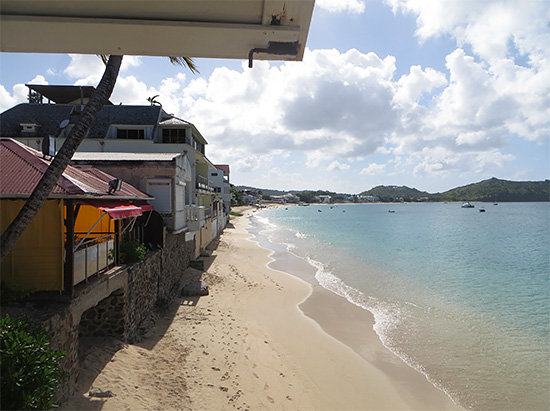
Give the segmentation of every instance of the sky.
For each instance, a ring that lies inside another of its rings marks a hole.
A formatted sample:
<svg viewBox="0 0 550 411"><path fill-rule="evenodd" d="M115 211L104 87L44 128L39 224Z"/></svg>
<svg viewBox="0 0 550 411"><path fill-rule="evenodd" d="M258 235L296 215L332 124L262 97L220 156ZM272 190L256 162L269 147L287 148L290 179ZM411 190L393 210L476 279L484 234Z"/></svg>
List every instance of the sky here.
<svg viewBox="0 0 550 411"><path fill-rule="evenodd" d="M516 181L538 181L550 178L550 0L316 0L304 58L302 62L255 61L251 70L245 60L196 59L200 75L170 64L166 58L126 56L111 101L116 104L148 105L147 98L155 95L166 111L194 124L208 142L206 156L215 164L230 164L232 184L284 190L324 190L356 194L379 185L405 185L433 194L493 177ZM27 100L25 83L97 85L105 67L97 56L80 55L0 53L0 112Z"/></svg>

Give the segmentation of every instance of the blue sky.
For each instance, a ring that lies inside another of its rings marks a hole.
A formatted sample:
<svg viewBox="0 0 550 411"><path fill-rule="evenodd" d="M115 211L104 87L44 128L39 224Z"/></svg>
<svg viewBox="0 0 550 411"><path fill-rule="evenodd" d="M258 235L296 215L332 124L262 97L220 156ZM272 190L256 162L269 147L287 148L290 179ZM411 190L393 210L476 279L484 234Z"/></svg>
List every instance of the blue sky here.
<svg viewBox="0 0 550 411"><path fill-rule="evenodd" d="M493 177L512 180L541 180L550 178L550 6L548 0L317 0L303 62L256 62L251 70L243 60L197 59L200 76L170 64L165 58L126 56L111 100L116 104L147 104L147 97L157 95L165 110L195 124L209 143L206 155L215 163L230 163L233 184L282 189L323 189L354 194L382 184L405 185L433 193ZM96 85L104 69L96 56L19 54L0 54L0 111L26 100L25 83L72 84Z"/></svg>

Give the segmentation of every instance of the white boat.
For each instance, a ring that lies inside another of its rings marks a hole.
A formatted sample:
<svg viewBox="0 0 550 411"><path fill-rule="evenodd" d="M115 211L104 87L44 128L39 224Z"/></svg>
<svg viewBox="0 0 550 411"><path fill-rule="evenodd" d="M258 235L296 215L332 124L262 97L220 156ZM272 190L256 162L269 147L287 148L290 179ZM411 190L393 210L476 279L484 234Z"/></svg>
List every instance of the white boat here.
<svg viewBox="0 0 550 411"><path fill-rule="evenodd" d="M474 208L476 207L469 202L464 202L461 207L464 208Z"/></svg>

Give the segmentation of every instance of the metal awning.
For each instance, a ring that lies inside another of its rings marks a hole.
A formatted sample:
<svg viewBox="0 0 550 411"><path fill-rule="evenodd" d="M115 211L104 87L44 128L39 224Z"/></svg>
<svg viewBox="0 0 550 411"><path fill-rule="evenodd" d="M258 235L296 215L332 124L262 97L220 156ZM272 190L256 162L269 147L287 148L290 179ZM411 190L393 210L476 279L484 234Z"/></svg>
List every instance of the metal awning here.
<svg viewBox="0 0 550 411"><path fill-rule="evenodd" d="M123 201L113 201L91 200L83 200L79 202L85 205L89 205L99 209L105 212L114 220L118 220L126 218L135 217L142 215L144 211L151 211L154 207L143 201L144 204L139 205Z"/></svg>
<svg viewBox="0 0 550 411"><path fill-rule="evenodd" d="M133 203L141 208L143 212L152 211L154 210L154 206L150 204L143 200L137 200L139 201L134 201Z"/></svg>

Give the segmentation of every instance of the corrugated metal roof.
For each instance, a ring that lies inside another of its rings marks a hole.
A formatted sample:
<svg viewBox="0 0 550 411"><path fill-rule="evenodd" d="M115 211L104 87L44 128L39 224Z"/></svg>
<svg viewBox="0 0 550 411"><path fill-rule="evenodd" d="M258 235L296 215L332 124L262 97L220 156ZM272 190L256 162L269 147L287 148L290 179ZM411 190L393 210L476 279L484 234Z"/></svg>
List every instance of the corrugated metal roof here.
<svg viewBox="0 0 550 411"><path fill-rule="evenodd" d="M81 161L86 160L90 161L94 160L107 161L171 161L175 158L185 154L183 153L134 153L112 152L77 152L73 155L72 160L77 161Z"/></svg>
<svg viewBox="0 0 550 411"><path fill-rule="evenodd" d="M28 197L38 183L48 166L50 162L44 158L41 153L12 139L0 138L0 197L5 198L21 198ZM116 178L90 166L76 167L69 164L50 194L50 198L87 198L132 199L151 199L151 197L130 185L123 182L121 190L108 195L108 181Z"/></svg>

